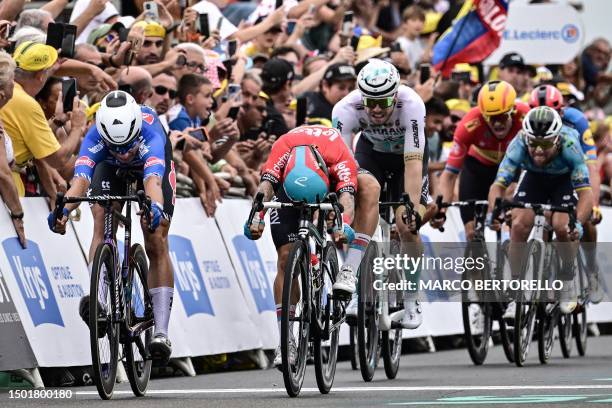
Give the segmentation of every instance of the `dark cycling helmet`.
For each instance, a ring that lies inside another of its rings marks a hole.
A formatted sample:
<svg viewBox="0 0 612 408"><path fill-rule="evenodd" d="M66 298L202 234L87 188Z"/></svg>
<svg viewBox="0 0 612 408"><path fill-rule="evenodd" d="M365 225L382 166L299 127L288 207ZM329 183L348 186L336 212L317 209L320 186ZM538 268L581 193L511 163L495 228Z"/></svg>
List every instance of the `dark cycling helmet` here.
<svg viewBox="0 0 612 408"><path fill-rule="evenodd" d="M551 85L540 85L531 92L529 100L529 104L532 109L539 106L548 106L558 111L564 106L563 96L559 90L555 87Z"/></svg>
<svg viewBox="0 0 612 408"><path fill-rule="evenodd" d="M547 106L540 106L530 110L525 116L522 123L522 129L528 139L535 139L556 140L559 136L563 125L561 117L557 111Z"/></svg>
<svg viewBox="0 0 612 408"><path fill-rule="evenodd" d="M142 115L141 108L131 95L123 91L112 91L101 100L100 107L96 113L96 129L104 141L107 146L114 150L124 150L132 146L137 139L141 132L142 126Z"/></svg>
<svg viewBox="0 0 612 408"><path fill-rule="evenodd" d="M308 145L301 145L293 148L290 153L284 173L283 182L284 189L289 199L295 202L300 202L315 203L323 201L326 197L329 191L329 175L327 167L321 156L315 147Z"/></svg>

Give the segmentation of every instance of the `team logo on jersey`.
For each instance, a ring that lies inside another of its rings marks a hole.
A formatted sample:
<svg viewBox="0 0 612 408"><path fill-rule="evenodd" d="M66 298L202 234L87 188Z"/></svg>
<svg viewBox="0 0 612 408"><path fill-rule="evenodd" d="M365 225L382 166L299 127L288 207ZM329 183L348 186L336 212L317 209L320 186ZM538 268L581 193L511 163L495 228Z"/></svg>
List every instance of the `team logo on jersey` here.
<svg viewBox="0 0 612 408"><path fill-rule="evenodd" d="M464 126L467 131L470 132L474 131L480 124L480 120L477 118L467 122Z"/></svg>
<svg viewBox="0 0 612 408"><path fill-rule="evenodd" d="M416 120L412 119L411 122L413 138L413 143L415 148L419 148L419 131L418 124Z"/></svg>
<svg viewBox="0 0 612 408"><path fill-rule="evenodd" d="M93 154L95 154L99 152L103 149L103 144L104 143L100 142L99 143L87 149Z"/></svg>
<svg viewBox="0 0 612 408"><path fill-rule="evenodd" d="M149 158L148 158L144 165L144 167L145 169L152 166L158 165L165 166L164 160L161 159L156 157L151 157Z"/></svg>
<svg viewBox="0 0 612 408"><path fill-rule="evenodd" d="M82 156L78 158L75 163L75 167L82 166L86 166L92 168L96 167L95 166L95 162L88 157L86 156Z"/></svg>
<svg viewBox="0 0 612 408"><path fill-rule="evenodd" d="M143 112L142 117L143 121L144 121L150 125L152 125L154 121L154 117L152 114Z"/></svg>

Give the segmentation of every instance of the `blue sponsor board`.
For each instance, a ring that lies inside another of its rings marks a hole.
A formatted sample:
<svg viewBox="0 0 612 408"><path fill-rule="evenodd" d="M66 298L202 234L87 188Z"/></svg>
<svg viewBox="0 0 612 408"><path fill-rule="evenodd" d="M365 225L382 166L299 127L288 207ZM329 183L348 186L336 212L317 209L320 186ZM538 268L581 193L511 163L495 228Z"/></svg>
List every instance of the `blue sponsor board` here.
<svg viewBox="0 0 612 408"><path fill-rule="evenodd" d="M238 255L242 268L246 275L248 283L259 313L266 311L275 311L275 304L272 291L269 283L265 267L259 252L255 243L242 235L237 235L231 240Z"/></svg>

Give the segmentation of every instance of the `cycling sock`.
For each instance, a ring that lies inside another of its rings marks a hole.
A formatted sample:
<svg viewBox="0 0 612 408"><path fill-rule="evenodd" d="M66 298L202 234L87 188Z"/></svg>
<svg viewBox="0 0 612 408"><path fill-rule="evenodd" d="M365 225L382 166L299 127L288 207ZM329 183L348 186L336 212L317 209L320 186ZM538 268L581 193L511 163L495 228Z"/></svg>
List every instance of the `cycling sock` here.
<svg viewBox="0 0 612 408"><path fill-rule="evenodd" d="M154 335L161 334L168 335L168 328L170 315L172 304L174 287L157 287L149 289L153 306L155 325L155 330Z"/></svg>
<svg viewBox="0 0 612 408"><path fill-rule="evenodd" d="M597 266L597 260L596 245L592 243L589 243L581 246L584 251L586 263L586 265L589 273L593 273L596 272Z"/></svg>
<svg viewBox="0 0 612 408"><path fill-rule="evenodd" d="M355 237L349 246L349 248L346 259L344 264L349 265L356 274L358 270L359 265L367 247L371 239L371 236L361 233L355 233Z"/></svg>
<svg viewBox="0 0 612 408"><path fill-rule="evenodd" d="M276 311L278 328L279 330L279 335L281 332L282 309L282 304L276 304ZM289 313L291 319L295 316L295 312L296 306L294 305L290 305L290 311ZM290 331L292 331L293 327L293 321L289 321Z"/></svg>

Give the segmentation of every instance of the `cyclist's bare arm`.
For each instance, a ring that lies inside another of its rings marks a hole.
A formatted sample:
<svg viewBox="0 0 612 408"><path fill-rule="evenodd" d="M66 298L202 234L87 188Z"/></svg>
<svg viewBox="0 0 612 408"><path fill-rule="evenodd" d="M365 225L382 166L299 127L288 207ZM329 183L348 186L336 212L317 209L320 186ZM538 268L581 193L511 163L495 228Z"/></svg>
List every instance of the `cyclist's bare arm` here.
<svg viewBox="0 0 612 408"><path fill-rule="evenodd" d="M589 220L593 205L593 198L591 186L586 188L578 189L576 192L578 196L578 200L576 212L577 218L583 225Z"/></svg>
<svg viewBox="0 0 612 408"><path fill-rule="evenodd" d="M422 217L426 209L420 204L422 185L422 166L423 154L420 155L420 159L414 153L415 157L409 157L405 156L404 173L404 187L416 209L418 209L419 215Z"/></svg>
<svg viewBox="0 0 612 408"><path fill-rule="evenodd" d="M65 195L67 197L79 197L84 196L88 189L90 184L89 180L83 177L74 177L71 181L70 187L67 191ZM77 208L81 203L68 203L64 206L69 212Z"/></svg>
<svg viewBox="0 0 612 408"><path fill-rule="evenodd" d="M155 175L151 175L144 180L144 186L145 194L150 197L152 201L157 202L163 206L164 203L162 185L162 180L160 176Z"/></svg>

